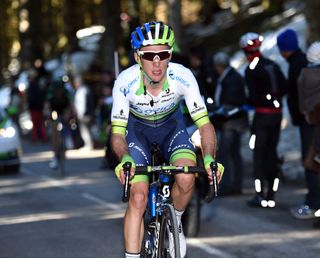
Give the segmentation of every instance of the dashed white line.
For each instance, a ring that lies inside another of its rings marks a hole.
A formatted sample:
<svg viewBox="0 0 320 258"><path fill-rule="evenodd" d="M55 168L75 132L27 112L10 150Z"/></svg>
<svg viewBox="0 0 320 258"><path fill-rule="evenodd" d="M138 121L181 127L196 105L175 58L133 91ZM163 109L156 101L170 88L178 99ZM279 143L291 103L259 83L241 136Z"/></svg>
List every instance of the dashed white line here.
<svg viewBox="0 0 320 258"><path fill-rule="evenodd" d="M89 200L104 206L110 209L119 211L119 210L123 209L123 206L119 204L115 204L107 202L106 201L95 196L91 194L87 193L83 193L82 196L83 197Z"/></svg>
<svg viewBox="0 0 320 258"><path fill-rule="evenodd" d="M107 202L106 201L91 194L86 192L85 192L81 194L82 197L93 202L104 206L112 210L118 210L116 211L122 210L124 209L122 204L115 204ZM60 187L64 189L69 189L71 188L63 183L65 182L56 179L52 177L43 175L39 177L43 178L42 179L47 181L51 183L49 184L56 187ZM27 175L32 176L36 175L33 171L27 168L23 168L23 173Z"/></svg>

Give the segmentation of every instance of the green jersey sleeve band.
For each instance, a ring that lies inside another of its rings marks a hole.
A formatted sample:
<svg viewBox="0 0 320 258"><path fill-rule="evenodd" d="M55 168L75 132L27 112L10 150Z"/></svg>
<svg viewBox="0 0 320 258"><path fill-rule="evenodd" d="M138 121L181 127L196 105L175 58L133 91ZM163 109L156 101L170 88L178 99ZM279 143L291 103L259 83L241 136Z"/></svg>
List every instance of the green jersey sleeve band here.
<svg viewBox="0 0 320 258"><path fill-rule="evenodd" d="M116 133L118 134L125 135L126 133L127 123L125 122L121 122L116 121L112 122L112 134Z"/></svg>
<svg viewBox="0 0 320 258"><path fill-rule="evenodd" d="M196 155L192 150L186 149L179 149L175 151L174 151L171 156L170 159L170 164L173 164L176 160L184 158L185 159L189 159L195 162L196 162Z"/></svg>
<svg viewBox="0 0 320 258"><path fill-rule="evenodd" d="M210 123L210 118L209 120L208 114L207 112L203 112L201 113L196 115L192 117L192 118L194 122L197 126L199 128L204 125Z"/></svg>

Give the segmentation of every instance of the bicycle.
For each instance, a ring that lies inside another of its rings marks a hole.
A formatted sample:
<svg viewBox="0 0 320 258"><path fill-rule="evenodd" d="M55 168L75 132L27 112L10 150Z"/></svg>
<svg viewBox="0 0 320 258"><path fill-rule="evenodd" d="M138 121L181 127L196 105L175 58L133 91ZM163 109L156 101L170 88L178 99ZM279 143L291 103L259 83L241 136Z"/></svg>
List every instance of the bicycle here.
<svg viewBox="0 0 320 258"><path fill-rule="evenodd" d="M180 258L179 231L178 225L171 197L171 188L173 184L175 174L180 173L199 173L207 175L206 170L202 167L196 167L163 165L157 166L153 164L150 166L136 167L135 172L136 175L149 175L150 182L149 187L148 202L144 217L145 231L142 247L141 258L169 258L169 235L172 233L175 253L175 258ZM218 184L216 174L217 168L217 164L214 162L210 164L213 177L213 185L209 189L208 193L205 199L206 202L210 202L217 196ZM125 176L125 183L123 187L123 194L122 201L127 202L129 198L130 188L129 182L131 163L127 162L123 165Z"/></svg>

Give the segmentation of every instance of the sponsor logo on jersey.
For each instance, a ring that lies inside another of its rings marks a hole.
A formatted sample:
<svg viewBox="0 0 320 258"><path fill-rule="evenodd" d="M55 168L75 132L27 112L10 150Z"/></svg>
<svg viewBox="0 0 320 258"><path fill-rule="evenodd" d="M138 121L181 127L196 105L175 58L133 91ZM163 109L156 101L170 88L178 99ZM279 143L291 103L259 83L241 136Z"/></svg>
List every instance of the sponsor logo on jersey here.
<svg viewBox="0 0 320 258"><path fill-rule="evenodd" d="M176 76L175 79L188 88L190 87L190 85L187 81L182 78L178 76Z"/></svg>
<svg viewBox="0 0 320 258"><path fill-rule="evenodd" d="M128 86L129 90L138 80L139 76L135 77L131 82L129 82Z"/></svg>
<svg viewBox="0 0 320 258"><path fill-rule="evenodd" d="M137 77L136 77L131 81L129 82L127 86L123 86L120 88L120 92L122 92L123 93L125 97L130 93L130 88L138 81L139 77L138 75Z"/></svg>
<svg viewBox="0 0 320 258"><path fill-rule="evenodd" d="M173 81L175 78L175 76L173 71L171 70L169 70L169 76Z"/></svg>
<svg viewBox="0 0 320 258"><path fill-rule="evenodd" d="M171 70L169 72L169 76L172 80L176 80L180 82L182 84L188 88L190 87L190 84L184 79L179 76L175 76L174 72Z"/></svg>
<svg viewBox="0 0 320 258"><path fill-rule="evenodd" d="M130 92L130 89L127 87L123 86L120 88L120 92L124 94L125 98Z"/></svg>
<svg viewBox="0 0 320 258"><path fill-rule="evenodd" d="M198 106L198 105L195 101L193 105L194 107L194 109L189 113L192 115L205 109L205 107L203 106Z"/></svg>
<svg viewBox="0 0 320 258"><path fill-rule="evenodd" d="M165 99L163 99L161 101L161 103L164 103L172 100L173 99L175 98L173 96Z"/></svg>
<svg viewBox="0 0 320 258"><path fill-rule="evenodd" d="M149 103L141 102L136 103L137 106L149 106Z"/></svg>
<svg viewBox="0 0 320 258"><path fill-rule="evenodd" d="M122 108L117 115L116 113L113 117L114 119L119 120L126 120L128 119L124 116L124 112Z"/></svg>
<svg viewBox="0 0 320 258"><path fill-rule="evenodd" d="M167 90L166 88L164 95L163 93L162 98L168 97L174 95L174 92L171 92L169 88Z"/></svg>

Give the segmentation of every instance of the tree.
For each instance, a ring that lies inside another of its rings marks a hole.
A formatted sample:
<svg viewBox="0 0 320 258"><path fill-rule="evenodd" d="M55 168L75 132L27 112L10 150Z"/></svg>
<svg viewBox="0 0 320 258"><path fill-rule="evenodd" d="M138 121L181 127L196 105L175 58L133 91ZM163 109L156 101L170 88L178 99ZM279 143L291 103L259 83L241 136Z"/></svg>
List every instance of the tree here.
<svg viewBox="0 0 320 258"><path fill-rule="evenodd" d="M305 3L305 10L306 18L308 23L309 29L308 33L308 37L307 41L310 43L311 43L317 40L320 40L320 19L316 16L319 15L320 9L320 1L308 0L306 0Z"/></svg>
<svg viewBox="0 0 320 258"><path fill-rule="evenodd" d="M182 39L182 35L181 16L181 0L168 0L168 11L169 9L168 15L168 19L169 23L173 28L175 33L175 37L176 41L178 44L179 45L183 44Z"/></svg>
<svg viewBox="0 0 320 258"><path fill-rule="evenodd" d="M7 65L8 61L8 52L9 46L11 42L10 41L7 33L6 28L8 28L8 11L7 13L8 6L7 1L0 1L0 25L1 23L0 30L0 68L1 70ZM0 79L1 79L1 73L0 75ZM0 85L1 85L1 81L0 80Z"/></svg>
<svg viewBox="0 0 320 258"><path fill-rule="evenodd" d="M101 61L103 69L107 69L112 71L114 67L114 53L117 49L119 42L119 35L121 35L120 20L120 1L116 1L104 0L101 6L102 20L102 24L105 26L106 30L102 38L101 43L101 55L102 59Z"/></svg>

